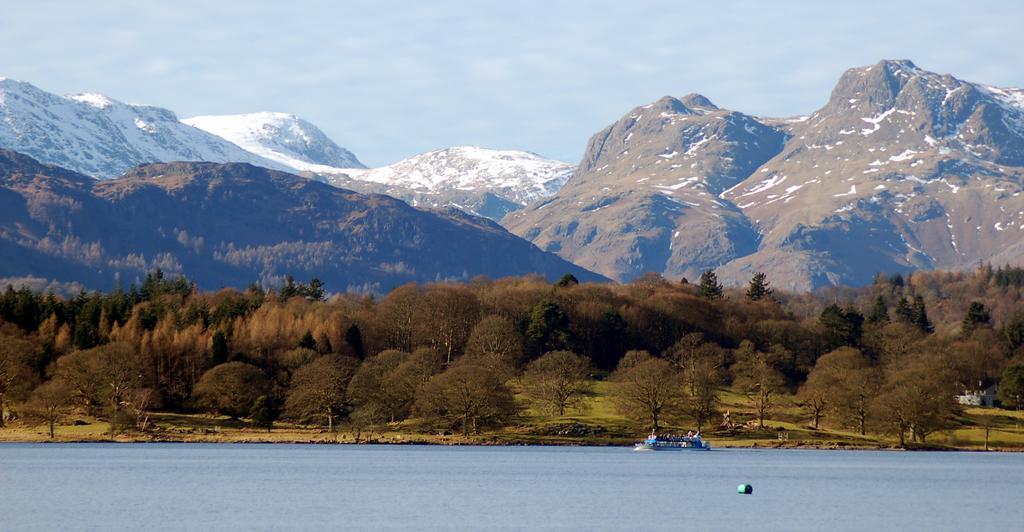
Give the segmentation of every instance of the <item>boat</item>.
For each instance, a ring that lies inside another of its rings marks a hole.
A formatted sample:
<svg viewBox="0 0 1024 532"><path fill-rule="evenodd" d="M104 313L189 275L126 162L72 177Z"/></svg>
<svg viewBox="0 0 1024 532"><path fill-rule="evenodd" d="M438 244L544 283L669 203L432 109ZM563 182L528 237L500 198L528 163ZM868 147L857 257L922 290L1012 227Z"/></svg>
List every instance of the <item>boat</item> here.
<svg viewBox="0 0 1024 532"><path fill-rule="evenodd" d="M634 447L634 451L674 451L697 450L711 450L711 445L702 439L699 432L695 433L689 433L685 436L667 435L658 435L652 432L643 442L637 442Z"/></svg>

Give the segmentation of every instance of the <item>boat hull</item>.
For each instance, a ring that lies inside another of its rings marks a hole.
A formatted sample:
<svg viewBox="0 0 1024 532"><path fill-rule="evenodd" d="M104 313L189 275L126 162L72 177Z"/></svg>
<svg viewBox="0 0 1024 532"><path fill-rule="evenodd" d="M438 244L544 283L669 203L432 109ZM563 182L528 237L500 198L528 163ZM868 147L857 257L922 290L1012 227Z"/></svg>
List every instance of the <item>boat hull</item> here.
<svg viewBox="0 0 1024 532"><path fill-rule="evenodd" d="M665 445L653 445L642 443L634 445L634 451L705 451L710 450L710 445L705 442L700 446L687 446Z"/></svg>

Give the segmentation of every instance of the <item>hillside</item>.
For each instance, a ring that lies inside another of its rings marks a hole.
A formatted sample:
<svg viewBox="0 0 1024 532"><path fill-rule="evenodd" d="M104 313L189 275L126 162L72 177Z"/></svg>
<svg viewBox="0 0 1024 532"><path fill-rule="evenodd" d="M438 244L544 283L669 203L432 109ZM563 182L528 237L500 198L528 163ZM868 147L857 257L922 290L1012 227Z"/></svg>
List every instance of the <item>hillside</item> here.
<svg viewBox="0 0 1024 532"><path fill-rule="evenodd" d="M301 279L317 276L333 291L357 290L384 291L406 282L538 273L552 279L569 272L585 280L601 278L542 251L487 220L450 209L422 210L387 196L359 194L300 177L246 164L184 163L142 165L117 178L101 181L38 162L17 153L0 149L0 200L6 207L0 215L0 243L6 250L0 263L0 277L42 276L63 281L78 281L95 288L111 287L118 276L123 283L135 281L154 269L190 275L202 288L243 287L257 281L274 286L289 274Z"/></svg>

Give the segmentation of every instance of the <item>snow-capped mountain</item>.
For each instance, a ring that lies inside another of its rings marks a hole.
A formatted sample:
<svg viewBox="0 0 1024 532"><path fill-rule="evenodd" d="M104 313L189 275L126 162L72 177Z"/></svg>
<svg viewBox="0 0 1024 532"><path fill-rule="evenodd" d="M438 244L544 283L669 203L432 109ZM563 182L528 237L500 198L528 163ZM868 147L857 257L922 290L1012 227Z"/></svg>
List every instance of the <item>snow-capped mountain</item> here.
<svg viewBox="0 0 1024 532"><path fill-rule="evenodd" d="M26 83L0 77L0 146L83 174L102 179L115 177L140 164L177 161L244 162L272 169L297 173L355 191L387 193L416 205L431 207L452 206L497 220L509 212L556 192L572 172L572 166L524 152L458 147L430 152L381 168L367 169L352 152L338 145L314 125L292 114L265 112L237 115L200 116L181 120L170 110L150 106L126 104L97 93L58 96Z"/></svg>
<svg viewBox="0 0 1024 532"><path fill-rule="evenodd" d="M462 146L423 153L388 166L364 170L321 171L319 178L333 185L360 191L385 193L405 200L415 205L434 207L452 206L498 220L506 214L557 192L572 174L573 168L570 164L541 157L533 153Z"/></svg>
<svg viewBox="0 0 1024 532"><path fill-rule="evenodd" d="M223 138L254 154L297 170L314 172L333 171L339 168L366 168L352 152L338 145L314 125L294 115L274 112L260 112L248 114L232 115L200 116L182 120L187 124Z"/></svg>
<svg viewBox="0 0 1024 532"><path fill-rule="evenodd" d="M28 83L0 77L0 148L10 149L29 155L42 162L56 165L98 178L114 177L137 165L150 162L174 161L244 162L275 169L287 169L284 165L265 159L221 138L180 122L172 111L156 107L126 104L99 94L82 94L61 96L44 91Z"/></svg>

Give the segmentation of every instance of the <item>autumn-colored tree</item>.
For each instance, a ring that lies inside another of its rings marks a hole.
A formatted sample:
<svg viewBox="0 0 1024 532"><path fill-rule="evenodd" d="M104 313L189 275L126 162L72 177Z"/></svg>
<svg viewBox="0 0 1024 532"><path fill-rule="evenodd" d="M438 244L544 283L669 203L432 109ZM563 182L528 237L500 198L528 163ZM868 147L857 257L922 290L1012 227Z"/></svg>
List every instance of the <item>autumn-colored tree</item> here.
<svg viewBox="0 0 1024 532"><path fill-rule="evenodd" d="M12 328L5 327L0 336L0 427L4 426L6 419L6 413L5 406L9 398L21 399L28 394L37 378L31 366L30 361L35 348L31 342L21 337L19 333Z"/></svg>
<svg viewBox="0 0 1024 532"><path fill-rule="evenodd" d="M137 353L131 346L123 343L113 343L75 352L58 359L55 372L71 389L78 401L88 409L96 411L106 409L112 418L120 411L132 391L142 386L145 381L145 370Z"/></svg>
<svg viewBox="0 0 1024 532"><path fill-rule="evenodd" d="M55 426L71 407L72 401L72 392L63 380L56 378L44 383L34 390L29 401L29 408L39 416L47 423L51 440L55 437Z"/></svg>
<svg viewBox="0 0 1024 532"><path fill-rule="evenodd" d="M328 355L316 359L298 369L292 377L285 402L284 411L288 417L302 421L320 418L325 422L329 431L333 432L335 419L346 415L348 406L347 395L348 385L358 366L358 359L336 355Z"/></svg>
<svg viewBox="0 0 1024 532"><path fill-rule="evenodd" d="M380 423L400 421L408 416L415 397L415 388L422 382L409 383L404 380L409 377L408 368L398 369L411 360L410 353L393 350L387 350L365 360L355 372L347 388L347 396L355 411L360 413L361 418L371 423Z"/></svg>
<svg viewBox="0 0 1024 532"><path fill-rule="evenodd" d="M265 376L258 367L242 362L230 362L213 367L204 373L195 388L194 397L196 405L216 413L234 418L239 418L250 413L255 400L260 396L268 393L270 386Z"/></svg>
<svg viewBox="0 0 1024 532"><path fill-rule="evenodd" d="M529 364L522 378L527 395L547 410L560 416L569 408L580 408L583 399L592 388L592 384L589 379L592 369L589 360L570 351L553 351L543 355Z"/></svg>

